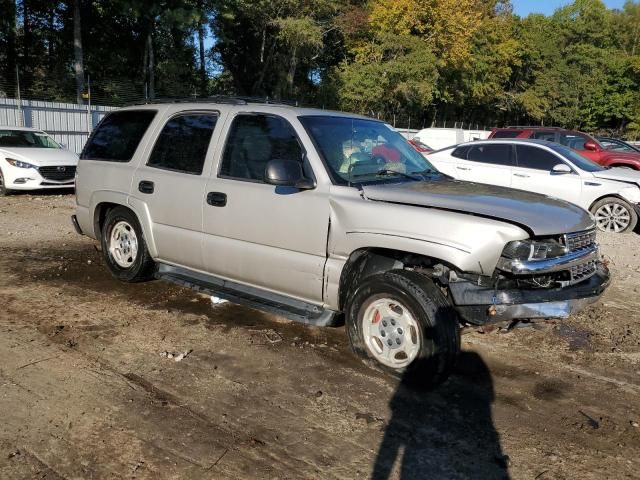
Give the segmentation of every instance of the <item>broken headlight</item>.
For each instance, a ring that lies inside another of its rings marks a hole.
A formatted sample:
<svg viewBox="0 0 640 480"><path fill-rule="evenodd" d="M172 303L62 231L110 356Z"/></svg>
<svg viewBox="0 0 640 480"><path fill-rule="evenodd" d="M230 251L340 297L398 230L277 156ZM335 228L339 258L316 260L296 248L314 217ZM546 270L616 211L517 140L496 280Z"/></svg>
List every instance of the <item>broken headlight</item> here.
<svg viewBox="0 0 640 480"><path fill-rule="evenodd" d="M560 241L552 239L544 240L522 240L509 242L503 251L502 256L509 259L526 260L539 260L557 257L564 255L568 252L567 248Z"/></svg>

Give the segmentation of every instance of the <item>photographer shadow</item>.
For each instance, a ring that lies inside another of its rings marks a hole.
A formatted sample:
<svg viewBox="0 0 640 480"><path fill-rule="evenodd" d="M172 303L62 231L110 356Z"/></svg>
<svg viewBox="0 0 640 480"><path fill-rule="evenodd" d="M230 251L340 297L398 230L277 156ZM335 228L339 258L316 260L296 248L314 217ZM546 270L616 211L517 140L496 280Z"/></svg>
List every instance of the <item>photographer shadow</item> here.
<svg viewBox="0 0 640 480"><path fill-rule="evenodd" d="M420 390L413 386L407 377L402 379L390 402L392 416L386 428L377 456L371 477L372 480L398 479L402 480L425 479L429 480L466 478L481 479L509 479L508 458L502 451L499 436L493 424L491 406L495 398L492 379L488 367L477 353L463 351L460 355L451 378L442 385L431 391Z"/></svg>

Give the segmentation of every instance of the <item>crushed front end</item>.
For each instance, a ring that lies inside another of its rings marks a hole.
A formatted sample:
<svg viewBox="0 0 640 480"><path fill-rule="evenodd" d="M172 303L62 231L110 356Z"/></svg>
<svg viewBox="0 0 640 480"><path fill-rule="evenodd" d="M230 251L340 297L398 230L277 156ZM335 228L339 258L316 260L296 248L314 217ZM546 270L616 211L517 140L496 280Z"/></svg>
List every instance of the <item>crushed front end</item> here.
<svg viewBox="0 0 640 480"><path fill-rule="evenodd" d="M609 284L610 278L609 271L600 258L595 229L551 237L511 242L507 244L492 276L468 275L448 272L446 283L456 309L465 323L476 325L525 319L556 318L566 318L598 300Z"/></svg>

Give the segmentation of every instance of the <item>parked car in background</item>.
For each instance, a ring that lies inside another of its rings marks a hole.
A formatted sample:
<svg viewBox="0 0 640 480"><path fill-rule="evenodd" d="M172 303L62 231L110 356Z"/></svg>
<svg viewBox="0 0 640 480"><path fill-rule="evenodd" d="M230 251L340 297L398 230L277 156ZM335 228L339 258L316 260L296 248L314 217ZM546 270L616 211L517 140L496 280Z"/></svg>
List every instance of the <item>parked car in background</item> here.
<svg viewBox="0 0 640 480"><path fill-rule="evenodd" d="M24 127L0 126L0 195L5 195L14 190L28 190L62 188L73 188L78 157L76 154L64 148L46 133L37 129Z"/></svg>
<svg viewBox="0 0 640 480"><path fill-rule="evenodd" d="M488 138L490 131L486 130L472 130L460 128L443 128L431 127L419 130L412 138L421 142L431 147L436 150L469 141L484 139Z"/></svg>
<svg viewBox="0 0 640 480"><path fill-rule="evenodd" d="M408 140L408 143L414 147L418 152L424 154L429 153L435 151L432 148L419 140L415 138Z"/></svg>
<svg viewBox="0 0 640 480"><path fill-rule="evenodd" d="M609 150L602 145L593 137L585 133L566 129L549 127L508 127L506 128L494 128L489 137L490 139L509 138L516 138L545 140L562 144L571 148L591 160L603 166L612 167L624 167L640 171L640 152L632 152Z"/></svg>
<svg viewBox="0 0 640 480"><path fill-rule="evenodd" d="M640 173L629 169L606 168L584 157L566 146L543 140L498 139L464 144L434 153L427 157L439 170L459 179L519 189L548 195L571 202L591 212L595 217L599 230L618 233L632 231L636 226L640 212Z"/></svg>
<svg viewBox="0 0 640 480"><path fill-rule="evenodd" d="M605 149L614 151L636 153L640 153L640 147L631 144L622 140L606 137L597 137L598 142L602 145Z"/></svg>
<svg viewBox="0 0 640 480"><path fill-rule="evenodd" d="M216 102L153 104L126 108L107 114L85 145L78 168L74 225L77 231L101 241L104 259L113 276L128 283L159 278L314 325L327 326L343 318L351 346L370 365L429 385L444 380L460 349L460 327L535 318L564 318L596 301L609 283L609 273L600 260L593 219L583 209L563 201L531 193L485 185L475 188L440 173L397 132L386 123L352 114L261 103L232 98ZM399 156L389 160L373 150L382 145Z"/></svg>

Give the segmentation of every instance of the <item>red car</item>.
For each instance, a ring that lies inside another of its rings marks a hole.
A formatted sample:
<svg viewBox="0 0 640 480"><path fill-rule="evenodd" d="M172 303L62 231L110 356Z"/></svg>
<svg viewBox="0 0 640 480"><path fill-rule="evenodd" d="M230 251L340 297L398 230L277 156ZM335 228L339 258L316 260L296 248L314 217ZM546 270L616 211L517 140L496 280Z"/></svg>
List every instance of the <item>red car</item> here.
<svg viewBox="0 0 640 480"><path fill-rule="evenodd" d="M414 147L419 153L428 153L433 152L433 149L427 145L418 140L419 139L413 138L415 139L408 140L408 143Z"/></svg>
<svg viewBox="0 0 640 480"><path fill-rule="evenodd" d="M609 167L625 167L640 170L640 153L624 152L620 151L608 150L601 145L595 138L585 133L560 128L548 127L518 127L496 128L492 129L489 138L517 138L546 140L562 144L571 148L584 156L601 165Z"/></svg>
<svg viewBox="0 0 640 480"><path fill-rule="evenodd" d="M401 161L401 153L396 149L385 144L380 144L373 148L371 153L373 157L378 157L383 159L387 162L396 163ZM434 150L416 139L412 139L407 142L417 151L421 153L429 153Z"/></svg>

